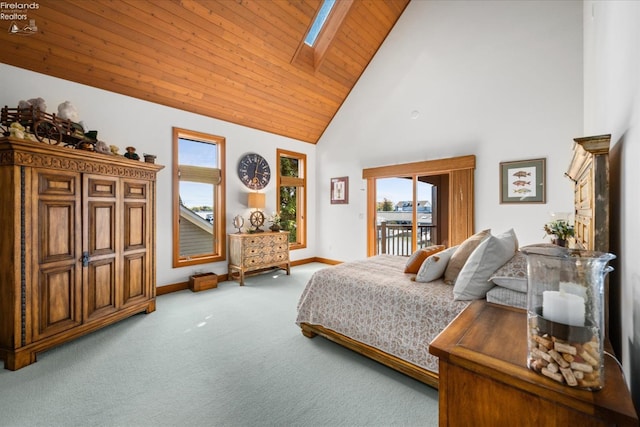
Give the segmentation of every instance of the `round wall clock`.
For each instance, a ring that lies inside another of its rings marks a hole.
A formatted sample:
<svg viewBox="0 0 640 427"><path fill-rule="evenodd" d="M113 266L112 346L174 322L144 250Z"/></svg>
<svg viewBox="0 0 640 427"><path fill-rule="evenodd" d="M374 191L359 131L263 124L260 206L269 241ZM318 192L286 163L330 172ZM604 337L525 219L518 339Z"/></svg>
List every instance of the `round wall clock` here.
<svg viewBox="0 0 640 427"><path fill-rule="evenodd" d="M265 188L268 184L270 180L270 168L268 163L261 155L254 153L248 153L239 160L237 172L240 179L244 185L253 190L259 190Z"/></svg>

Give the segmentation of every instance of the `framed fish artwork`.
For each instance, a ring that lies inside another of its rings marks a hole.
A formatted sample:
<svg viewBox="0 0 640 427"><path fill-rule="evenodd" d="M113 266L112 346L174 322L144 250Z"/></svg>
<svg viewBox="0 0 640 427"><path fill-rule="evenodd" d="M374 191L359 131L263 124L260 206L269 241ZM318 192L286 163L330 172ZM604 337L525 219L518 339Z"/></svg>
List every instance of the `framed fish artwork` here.
<svg viewBox="0 0 640 427"><path fill-rule="evenodd" d="M500 162L500 203L546 203L546 190L545 186L546 164L546 158L537 159L505 162Z"/></svg>

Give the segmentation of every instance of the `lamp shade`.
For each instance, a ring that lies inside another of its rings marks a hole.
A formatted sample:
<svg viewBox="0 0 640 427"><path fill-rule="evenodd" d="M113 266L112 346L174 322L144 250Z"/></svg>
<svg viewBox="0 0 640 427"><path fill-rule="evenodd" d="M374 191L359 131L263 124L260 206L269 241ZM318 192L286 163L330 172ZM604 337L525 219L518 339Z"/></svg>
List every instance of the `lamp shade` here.
<svg viewBox="0 0 640 427"><path fill-rule="evenodd" d="M264 209L266 205L265 202L265 194L263 193L254 192L248 194L248 208Z"/></svg>

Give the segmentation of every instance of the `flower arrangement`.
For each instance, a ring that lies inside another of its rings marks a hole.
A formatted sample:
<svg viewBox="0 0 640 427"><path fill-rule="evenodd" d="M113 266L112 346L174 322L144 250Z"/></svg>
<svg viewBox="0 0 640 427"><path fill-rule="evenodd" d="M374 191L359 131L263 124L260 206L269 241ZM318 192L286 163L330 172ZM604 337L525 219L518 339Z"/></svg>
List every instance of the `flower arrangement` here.
<svg viewBox="0 0 640 427"><path fill-rule="evenodd" d="M570 237L574 236L575 231L573 226L568 221L563 219L559 219L546 223L543 228L547 235L555 236L559 240L566 241Z"/></svg>
<svg viewBox="0 0 640 427"><path fill-rule="evenodd" d="M268 217L268 221L272 224L270 228L273 231L280 231L281 227L281 217L279 213L277 212L273 212L271 216Z"/></svg>
<svg viewBox="0 0 640 427"><path fill-rule="evenodd" d="M273 212L271 216L267 219L270 223L280 225L281 217L279 213L277 212Z"/></svg>

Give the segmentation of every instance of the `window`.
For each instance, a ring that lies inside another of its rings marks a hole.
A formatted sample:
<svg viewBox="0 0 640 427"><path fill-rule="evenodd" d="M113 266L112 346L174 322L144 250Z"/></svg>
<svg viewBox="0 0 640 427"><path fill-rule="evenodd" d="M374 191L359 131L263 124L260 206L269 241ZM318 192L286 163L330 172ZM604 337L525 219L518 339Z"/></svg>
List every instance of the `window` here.
<svg viewBox="0 0 640 427"><path fill-rule="evenodd" d="M224 158L225 138L177 128L173 128L173 268L191 265L225 260L225 227Z"/></svg>
<svg viewBox="0 0 640 427"><path fill-rule="evenodd" d="M353 0L324 0L319 8L313 21L310 22L308 31L304 39L300 41L298 47L291 60L292 64L304 70L311 71L319 69L343 22L347 16L354 2Z"/></svg>
<svg viewBox="0 0 640 427"><path fill-rule="evenodd" d="M324 1L314 20L312 25L305 39L305 43L310 46L314 45L319 34L321 30L324 26L328 16L335 3L335 0L324 0Z"/></svg>
<svg viewBox="0 0 640 427"><path fill-rule="evenodd" d="M306 247L306 155L298 153L282 150L277 150L278 168L277 178L278 186L277 206L279 206L283 229L290 232L289 240L291 249L297 249Z"/></svg>

